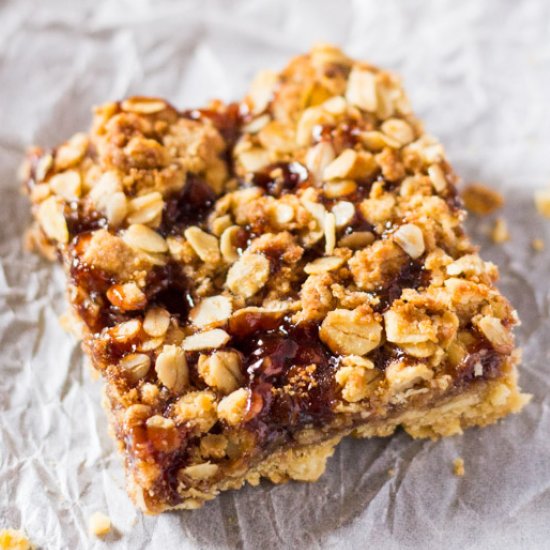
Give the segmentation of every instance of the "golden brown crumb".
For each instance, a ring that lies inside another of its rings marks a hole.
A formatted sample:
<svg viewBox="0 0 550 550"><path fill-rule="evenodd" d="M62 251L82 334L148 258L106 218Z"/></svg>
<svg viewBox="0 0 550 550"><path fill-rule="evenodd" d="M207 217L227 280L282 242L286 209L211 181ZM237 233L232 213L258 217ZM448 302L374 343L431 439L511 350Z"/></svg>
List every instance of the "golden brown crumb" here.
<svg viewBox="0 0 550 550"><path fill-rule="evenodd" d="M22 531L13 529L4 529L0 531L0 550L30 550L32 547L31 543Z"/></svg>
<svg viewBox="0 0 550 550"><path fill-rule="evenodd" d="M464 461L462 458L458 457L453 462L453 472L455 476L461 477L465 475Z"/></svg>
<svg viewBox="0 0 550 550"><path fill-rule="evenodd" d="M535 192L534 197L535 205L539 213L545 217L550 218L550 190L540 190Z"/></svg>
<svg viewBox="0 0 550 550"><path fill-rule="evenodd" d="M494 226L491 232L491 237L494 243L501 244L509 240L510 236L507 225L504 219L498 217L495 222Z"/></svg>
<svg viewBox="0 0 550 550"><path fill-rule="evenodd" d="M471 183L465 187L461 194L463 200L466 207L469 211L479 215L487 215L495 211L503 206L504 200L501 194L494 190L480 183Z"/></svg>
<svg viewBox="0 0 550 550"><path fill-rule="evenodd" d="M110 518L106 515L100 512L96 512L90 516L89 521L89 529L90 533L98 537L102 537L108 534L111 530L111 522Z"/></svg>
<svg viewBox="0 0 550 550"><path fill-rule="evenodd" d="M534 250L539 252L544 250L545 244L543 240L544 239L536 238L532 241L531 245Z"/></svg>

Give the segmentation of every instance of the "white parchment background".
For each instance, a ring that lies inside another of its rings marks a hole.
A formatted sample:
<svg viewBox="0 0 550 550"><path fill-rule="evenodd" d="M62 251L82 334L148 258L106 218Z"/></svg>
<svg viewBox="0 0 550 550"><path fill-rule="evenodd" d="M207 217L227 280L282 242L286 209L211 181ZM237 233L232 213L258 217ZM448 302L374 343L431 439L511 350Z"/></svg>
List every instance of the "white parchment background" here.
<svg viewBox="0 0 550 550"><path fill-rule="evenodd" d="M103 548L129 549L216 548L550 548L549 268L550 252L534 253L528 246L534 237L546 237L550 251L550 222L535 215L531 189L550 184L550 3L543 0L344 1L248 0L156 2L144 0L79 2L0 0L0 527L23 527L38 547L50 549ZM88 125L91 105L133 93L163 95L180 107L198 105L213 97L238 98L256 69L279 66L317 41L334 41L351 54L399 71L427 128L442 139L456 168L465 180L478 179L503 190L508 200L503 214L509 223L513 239L502 247L489 244L483 234L486 219L468 222L486 257L501 265L501 287L511 297L524 322L517 335L525 351L521 383L535 397L524 413L490 428L439 442L413 441L402 433L388 440L346 441L331 460L326 475L316 484L263 485L224 495L201 510L145 517L135 511L125 494L120 459L114 452L99 403L100 382L91 382L76 343L61 331L57 318L64 308L60 270L22 251L19 239L28 220L26 199L20 197L14 173L28 143L52 146ZM117 530L103 543L88 537L86 519L97 509L109 514ZM452 476L452 460L459 455L465 458L466 477Z"/></svg>

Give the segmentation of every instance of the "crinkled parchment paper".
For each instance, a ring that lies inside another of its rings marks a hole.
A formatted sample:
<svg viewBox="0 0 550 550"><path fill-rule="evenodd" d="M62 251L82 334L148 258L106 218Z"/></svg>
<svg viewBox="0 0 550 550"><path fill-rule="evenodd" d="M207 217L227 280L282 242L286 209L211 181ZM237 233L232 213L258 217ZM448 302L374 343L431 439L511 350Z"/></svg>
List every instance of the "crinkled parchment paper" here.
<svg viewBox="0 0 550 550"><path fill-rule="evenodd" d="M550 184L550 4L542 0L347 1L241 0L171 2L95 0L91 2L3 0L0 11L0 527L22 527L39 547L50 549L103 548L367 548L548 548L550 544L549 270L550 266L550 223L534 213L532 189ZM15 171L27 144L54 145L88 125L91 105L133 93L162 95L181 107L199 105L211 97L239 98L256 69L279 66L317 41L334 41L351 54L401 72L416 109L430 131L441 138L459 174L466 180L480 180L502 190L508 200L502 213L511 229L511 241L497 247L486 236L487 219L469 219L469 227L486 257L501 266L501 287L518 309L523 322L517 334L525 353L520 383L535 396L524 412L497 425L439 442L414 441L402 433L389 439L345 441L336 452L324 477L316 484L263 485L225 494L200 510L146 517L135 511L125 493L121 463L108 436L106 420L99 404L101 383L90 379L77 343L60 328L58 317L65 307L60 269L22 251L21 236L29 218L27 202L19 193ZM104 544L87 535L87 518L97 509L110 515L116 529ZM459 479L452 474L452 460L459 456L465 459L466 475ZM547 238L548 250L538 254L529 247L533 237Z"/></svg>

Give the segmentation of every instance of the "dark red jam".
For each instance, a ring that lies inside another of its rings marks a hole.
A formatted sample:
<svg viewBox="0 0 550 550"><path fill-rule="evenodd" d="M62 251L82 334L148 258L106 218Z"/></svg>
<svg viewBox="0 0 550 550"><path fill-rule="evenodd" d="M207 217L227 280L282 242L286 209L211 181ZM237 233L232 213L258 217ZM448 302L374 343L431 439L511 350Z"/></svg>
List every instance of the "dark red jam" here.
<svg viewBox="0 0 550 550"><path fill-rule="evenodd" d="M96 267L90 266L81 260L90 237L90 233L83 233L76 238L72 246L72 260L70 268L71 279L80 292L73 301L81 317L92 332L100 332L103 328L110 327L130 319L135 316L136 312L124 311L113 305L107 298L107 291L117 282L115 276L107 273ZM193 305L193 301L188 289L188 285L180 265L174 262L170 262L163 266L155 266L147 276L146 285L144 290L148 304L162 306L174 315L178 315L183 322L189 310Z"/></svg>
<svg viewBox="0 0 550 550"><path fill-rule="evenodd" d="M333 417L332 407L336 397L334 374L338 361L324 345L318 337L318 324L293 325L286 321L273 328L273 319L266 318L265 325L258 319L251 319L257 331L250 333L250 327L232 326L233 346L240 351L245 359L244 368L247 374L251 393L245 427L257 435L259 445L265 448L275 443L290 440L295 432L307 425L323 425Z"/></svg>
<svg viewBox="0 0 550 550"><path fill-rule="evenodd" d="M404 289L417 289L425 287L429 284L430 278L430 271L425 269L423 259L410 259L402 266L400 272L386 285L376 292L380 299L380 303L377 309L379 311L384 311L389 308L394 301L399 299Z"/></svg>
<svg viewBox="0 0 550 550"><path fill-rule="evenodd" d="M149 304L161 306L167 310L173 315L179 316L182 323L186 321L186 317L190 308L194 305L187 281L180 265L175 262L170 262L163 266L155 266L147 277L145 291Z"/></svg>
<svg viewBox="0 0 550 550"><path fill-rule="evenodd" d="M216 195L210 186L200 177L190 174L183 188L178 192L166 198L165 205L162 216L162 221L159 231L163 236L171 234L181 234L185 228L192 225L196 225L204 220L210 212L216 200Z"/></svg>
<svg viewBox="0 0 550 550"><path fill-rule="evenodd" d="M468 385L476 380L489 380L497 378L501 375L502 369L506 356L496 351L492 346L489 341L476 331L476 340L474 344L468 347L468 353L466 356L456 368L453 376L456 386L464 386Z"/></svg>
<svg viewBox="0 0 550 550"><path fill-rule="evenodd" d="M289 193L294 193L299 189L309 185L309 173L306 167L298 162L293 162L287 163L281 162L272 164L259 171L254 173L251 180L252 185L263 188L267 194L276 197Z"/></svg>
<svg viewBox="0 0 550 550"><path fill-rule="evenodd" d="M90 210L84 211L83 204L75 202L65 208L64 216L66 221L70 237L72 238L83 233L107 227L108 223L105 217L95 210Z"/></svg>

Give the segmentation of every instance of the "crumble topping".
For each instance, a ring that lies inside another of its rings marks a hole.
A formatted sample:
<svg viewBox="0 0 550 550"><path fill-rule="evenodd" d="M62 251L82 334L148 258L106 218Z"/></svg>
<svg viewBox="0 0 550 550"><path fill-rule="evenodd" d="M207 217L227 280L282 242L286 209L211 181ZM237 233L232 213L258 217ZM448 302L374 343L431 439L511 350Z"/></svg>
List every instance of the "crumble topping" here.
<svg viewBox="0 0 550 550"><path fill-rule="evenodd" d="M324 44L293 60L281 73L261 72L240 106L214 103L207 109L179 112L161 99L137 97L97 108L90 134L79 134L51 153L36 149L29 151L26 183L36 221L29 240L51 258L53 249L59 251L69 278L69 299L84 325L83 346L108 381L107 394L117 436L125 451L136 499L145 509L157 510L182 504L193 507L216 495L215 484L242 477L250 464L257 464L274 449L300 444L312 430L320 430L326 439L338 430L351 430L371 416L377 420L460 393L465 388L497 380L514 366L512 327L518 322L515 312L494 286L499 273L493 264L481 260L462 229L464 215L455 187L457 180L440 145L414 116L396 75L350 59L334 47ZM463 196L479 212L496 208L497 196L476 187ZM307 473L300 449L292 450L297 476L317 478L319 467ZM491 398L503 408L513 394L502 389ZM330 451L323 448L321 466Z"/></svg>

